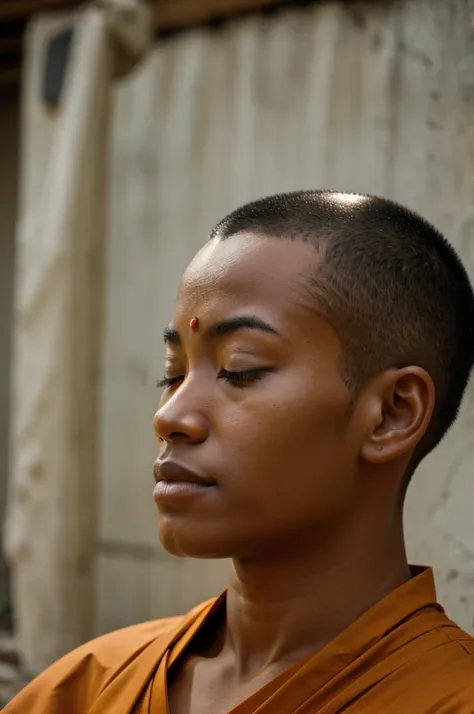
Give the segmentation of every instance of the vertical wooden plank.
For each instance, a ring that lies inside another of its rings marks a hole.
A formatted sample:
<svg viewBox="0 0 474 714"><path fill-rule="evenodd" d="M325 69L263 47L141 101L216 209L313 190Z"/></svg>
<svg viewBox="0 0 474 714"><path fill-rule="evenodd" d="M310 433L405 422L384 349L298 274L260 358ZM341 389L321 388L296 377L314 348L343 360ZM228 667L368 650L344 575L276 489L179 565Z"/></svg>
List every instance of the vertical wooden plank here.
<svg viewBox="0 0 474 714"><path fill-rule="evenodd" d="M101 343L102 289L102 260L105 236L105 160L109 77L112 67L105 19L96 10L90 10L78 25L63 105L54 118L48 117L39 95L44 44L51 29L50 21L40 19L34 24L28 46L29 76L24 105L25 130L28 138L22 167L24 175L16 273L13 338L13 374L10 484L6 524L6 549L11 568L17 632L23 664L33 675L92 634L93 576L96 513L98 368Z"/></svg>
<svg viewBox="0 0 474 714"><path fill-rule="evenodd" d="M135 560L129 557L118 554L113 556L100 554L96 560L97 576L97 591L95 621L95 632L96 636L142 621L153 618L150 603L150 562L145 560Z"/></svg>

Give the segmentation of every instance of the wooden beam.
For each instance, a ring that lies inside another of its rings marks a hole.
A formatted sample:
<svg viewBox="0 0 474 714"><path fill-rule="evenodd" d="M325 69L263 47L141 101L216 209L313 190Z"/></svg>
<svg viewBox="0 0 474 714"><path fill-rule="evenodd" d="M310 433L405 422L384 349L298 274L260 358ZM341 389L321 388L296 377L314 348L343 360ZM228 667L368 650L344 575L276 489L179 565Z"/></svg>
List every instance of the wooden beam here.
<svg viewBox="0 0 474 714"><path fill-rule="evenodd" d="M159 0L155 0L155 23L158 31L178 29L182 27L188 27L246 12L254 11L271 6L281 5L283 0Z"/></svg>
<svg viewBox="0 0 474 714"><path fill-rule="evenodd" d="M157 29L175 29L226 17L235 14L256 10L273 5L281 4L281 0L153 0ZM27 19L31 15L41 11L50 11L66 9L81 4L85 0L1 0L0 5L0 22L11 20Z"/></svg>
<svg viewBox="0 0 474 714"><path fill-rule="evenodd" d="M217 20L224 20L235 15L284 4L291 4L292 0L149 0L154 8L155 23L158 34L172 32ZM0 87L13 85L18 81L20 74L23 32L30 17L41 12L60 12L83 4L88 0L0 0L0 59L4 64L4 59L8 56L10 67L0 67Z"/></svg>
<svg viewBox="0 0 474 714"><path fill-rule="evenodd" d="M44 10L59 10L80 4L81 0L8 0L0 2L0 22L11 20L27 19L31 15Z"/></svg>

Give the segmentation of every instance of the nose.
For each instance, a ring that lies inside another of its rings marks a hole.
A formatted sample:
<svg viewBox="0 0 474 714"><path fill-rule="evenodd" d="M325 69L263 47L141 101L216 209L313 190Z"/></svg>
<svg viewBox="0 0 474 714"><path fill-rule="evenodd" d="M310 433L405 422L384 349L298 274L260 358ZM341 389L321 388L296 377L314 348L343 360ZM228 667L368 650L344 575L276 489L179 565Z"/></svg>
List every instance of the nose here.
<svg viewBox="0 0 474 714"><path fill-rule="evenodd" d="M208 433L208 422L204 414L197 409L185 395L184 392L180 394L181 390L178 390L170 399L160 406L153 419L153 426L156 438L160 441L172 442L181 441L190 444L198 444L206 440Z"/></svg>

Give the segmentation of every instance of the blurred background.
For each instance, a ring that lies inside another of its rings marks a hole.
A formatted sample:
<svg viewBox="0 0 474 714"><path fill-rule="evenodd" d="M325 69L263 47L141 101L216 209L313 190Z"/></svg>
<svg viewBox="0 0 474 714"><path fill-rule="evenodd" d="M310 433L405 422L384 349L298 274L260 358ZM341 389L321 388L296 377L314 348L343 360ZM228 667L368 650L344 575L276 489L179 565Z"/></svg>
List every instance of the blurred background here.
<svg viewBox="0 0 474 714"><path fill-rule="evenodd" d="M449 237L474 277L474 0L368 0L364 2L281 2L274 0L109 0L81 3L70 0L0 0L0 519L3 524L0 561L0 697L8 698L23 681L70 648L91 637L135 622L182 612L224 587L228 563L171 559L158 544L152 473L155 452L151 422L159 397L154 385L162 372L161 330L170 318L179 276L218 219L240 204L266 194L306 188L327 188L379 194L403 203L424 215ZM425 461L411 485L406 508L406 530L410 561L434 565L439 598L451 617L474 634L474 392L471 384L456 425L436 452Z"/></svg>

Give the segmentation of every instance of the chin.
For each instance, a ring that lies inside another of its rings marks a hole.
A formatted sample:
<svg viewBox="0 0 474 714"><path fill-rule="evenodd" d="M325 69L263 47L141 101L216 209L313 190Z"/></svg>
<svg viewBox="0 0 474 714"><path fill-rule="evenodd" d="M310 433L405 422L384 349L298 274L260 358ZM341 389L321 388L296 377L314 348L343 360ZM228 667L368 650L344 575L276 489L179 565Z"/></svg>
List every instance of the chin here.
<svg viewBox="0 0 474 714"><path fill-rule="evenodd" d="M159 540L164 549L170 554L176 557L186 558L207 559L220 559L233 558L232 547L226 547L225 543L218 533L214 534L208 532L207 529L199 528L198 526L192 527L161 521L159 527Z"/></svg>

